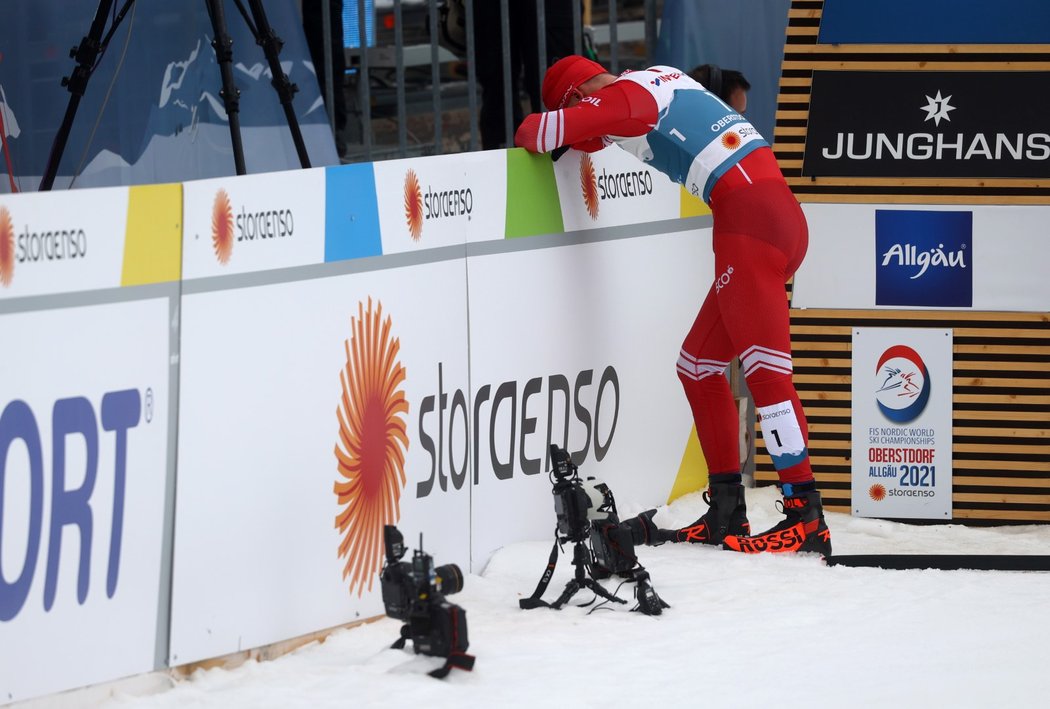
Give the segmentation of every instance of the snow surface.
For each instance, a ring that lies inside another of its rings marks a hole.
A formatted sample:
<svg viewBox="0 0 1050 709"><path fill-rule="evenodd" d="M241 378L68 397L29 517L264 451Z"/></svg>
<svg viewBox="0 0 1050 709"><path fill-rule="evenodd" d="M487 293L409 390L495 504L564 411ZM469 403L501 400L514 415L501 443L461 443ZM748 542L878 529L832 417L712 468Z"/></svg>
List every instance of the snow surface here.
<svg viewBox="0 0 1050 709"><path fill-rule="evenodd" d="M627 702L646 707L926 707L1047 706L1050 700L1050 573L912 570L829 567L813 556L741 555L701 545L671 544L637 550L659 593L672 607L656 618L630 612L631 586L620 589L630 607L519 610L517 600L531 594L547 561L551 539L513 544L497 552L482 575L468 575L462 591L448 598L467 610L471 652L478 658L473 672L454 671L443 681L426 676L441 660L388 647L399 635L400 622L386 619L336 633L271 662L250 662L231 670L199 670L170 688L143 696L116 694L94 705L107 708L220 707L231 709L274 707L424 707L435 709L470 707L609 707ZM827 514L835 553L1050 554L1050 526L970 528L959 525L919 526ZM775 488L748 490L749 517L756 531L780 521ZM659 510L657 522L668 529L690 523L707 508L695 493ZM553 600L572 576L571 548L567 546L544 598ZM593 594L580 591L572 603L588 602ZM620 504L623 518L642 511Z"/></svg>

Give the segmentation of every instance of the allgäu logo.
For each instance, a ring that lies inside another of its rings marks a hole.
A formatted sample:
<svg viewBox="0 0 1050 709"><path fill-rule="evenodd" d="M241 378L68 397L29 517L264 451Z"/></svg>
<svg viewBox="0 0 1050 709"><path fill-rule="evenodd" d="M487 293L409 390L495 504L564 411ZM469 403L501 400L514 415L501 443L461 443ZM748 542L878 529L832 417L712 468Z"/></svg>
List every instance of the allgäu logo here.
<svg viewBox="0 0 1050 709"><path fill-rule="evenodd" d="M903 210L875 210L875 229L876 305L973 307L973 281L972 212Z"/></svg>

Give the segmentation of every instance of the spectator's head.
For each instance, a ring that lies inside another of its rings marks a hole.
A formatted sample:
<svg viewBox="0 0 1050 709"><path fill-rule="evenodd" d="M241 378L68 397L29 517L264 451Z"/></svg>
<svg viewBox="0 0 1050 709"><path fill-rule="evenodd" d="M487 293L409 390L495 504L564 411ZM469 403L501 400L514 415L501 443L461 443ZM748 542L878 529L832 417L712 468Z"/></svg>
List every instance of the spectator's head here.
<svg viewBox="0 0 1050 709"><path fill-rule="evenodd" d="M576 55L571 55L555 62L546 72L541 89L543 103L547 109L553 111L573 105L593 91L590 85L597 76L607 76L611 79L615 78L600 64L584 57Z"/></svg>
<svg viewBox="0 0 1050 709"><path fill-rule="evenodd" d="M747 92L752 86L740 71L728 69L723 69L713 64L705 64L696 67L689 72L689 76L700 83L706 88L739 113L743 114L746 110L747 104Z"/></svg>

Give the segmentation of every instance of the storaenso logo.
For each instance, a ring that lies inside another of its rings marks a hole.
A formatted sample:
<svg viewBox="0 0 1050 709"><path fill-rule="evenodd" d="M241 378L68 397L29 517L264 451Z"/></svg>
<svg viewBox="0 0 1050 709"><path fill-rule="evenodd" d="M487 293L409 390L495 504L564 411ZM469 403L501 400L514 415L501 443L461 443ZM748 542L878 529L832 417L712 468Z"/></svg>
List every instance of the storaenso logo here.
<svg viewBox="0 0 1050 709"><path fill-rule="evenodd" d="M574 464L583 465L593 445L595 458L602 461L612 445L620 406L620 386L615 368L607 365L595 383L595 370L582 370L571 377L563 374L532 378L523 383L511 380L495 386L487 384L480 387L471 402L462 389L446 392L442 362L437 365L436 394L424 397L419 407L418 430L420 444L429 454L431 461L428 477L416 486L417 498L428 497L433 491L436 483L442 492L449 490L449 481L459 491L467 480L469 452L474 462L472 476L474 484L479 483L479 460L486 455L498 480L512 479L516 471L525 475L535 475L550 469L549 449L551 442L569 447L570 422L583 425L585 433L572 455ZM528 448L542 451L543 457L529 458ZM546 422L544 434L536 431L541 420ZM555 422L562 423L560 431L555 429Z"/></svg>
<svg viewBox="0 0 1050 709"><path fill-rule="evenodd" d="M631 171L619 173L609 173L603 168L601 175L596 179L601 200L642 196L653 193L652 174L647 170Z"/></svg>
<svg viewBox="0 0 1050 709"><path fill-rule="evenodd" d="M71 552L77 554L76 599L81 605L87 602L93 553L98 553L97 542L108 543L105 583L106 597L112 599L118 590L122 543L129 444L133 438L131 431L139 425L143 402L138 388L105 392L98 407L84 395L56 400L48 412L34 411L26 401L16 399L7 403L0 414L0 512L0 538L7 542L8 561L23 559L20 571L10 566L0 576L0 623L14 619L25 605L33 588L40 589L40 582L34 583L38 565L45 562L42 604L45 612L51 611L57 598L63 541L71 554L69 543L76 540ZM99 476L110 472L99 470L100 449L106 445L113 451L113 499L102 499L94 493ZM18 496L5 502L2 495L9 479L28 481L28 497ZM11 513L20 502L28 503L27 524L18 524L19 529L12 529ZM99 529L94 520L107 506L111 513L110 529ZM51 441L42 440L38 422L43 414L51 426ZM147 388L146 422L151 421L152 392ZM24 540L24 549L15 549L11 540ZM79 448L84 454L66 454ZM67 464L67 458L81 462ZM41 548L46 548L46 555L41 557Z"/></svg>
<svg viewBox="0 0 1050 709"><path fill-rule="evenodd" d="M915 245L895 243L883 254L882 267L894 263L898 266L913 266L918 270L909 278L913 280L922 277L930 267L966 268L965 253L965 245L954 251L945 252L944 243L939 244L934 248L920 251Z"/></svg>
<svg viewBox="0 0 1050 709"><path fill-rule="evenodd" d="M611 173L603 168L600 174L596 174L590 155L584 154L580 166L580 176L583 199L589 215L593 219L598 219L600 201L649 195L653 193L653 184L651 172L645 169L615 173Z"/></svg>
<svg viewBox="0 0 1050 709"><path fill-rule="evenodd" d="M88 238L84 229L75 227L67 228L45 228L39 231L32 230L29 225L25 226L22 232L16 235L10 211L5 207L0 207L0 284L6 287L12 282L16 262L20 264L84 259L87 255L88 245Z"/></svg>
<svg viewBox="0 0 1050 709"><path fill-rule="evenodd" d="M470 216L473 209L473 195L470 187L434 192L429 186L423 197L425 209L425 216L427 220L447 217L462 216Z"/></svg>
<svg viewBox="0 0 1050 709"><path fill-rule="evenodd" d="M83 229L64 229L52 231L32 232L27 225L24 232L17 235L17 245L16 258L19 263L47 261L55 261L81 259L87 257L87 235Z"/></svg>
<svg viewBox="0 0 1050 709"><path fill-rule="evenodd" d="M430 220L465 216L469 220L473 212L474 202L472 189L468 187L435 190L428 184L425 193L414 170L409 169L406 174L405 183L405 215L411 237L415 242L421 238L423 223Z"/></svg>
<svg viewBox="0 0 1050 709"><path fill-rule="evenodd" d="M212 216L212 234L213 248L218 262L223 265L227 264L231 256L234 242L233 227L233 218L232 207L227 192L223 189L218 189L213 203Z"/></svg>
<svg viewBox="0 0 1050 709"><path fill-rule="evenodd" d="M406 174L404 185L404 202L405 216L410 235L415 242L421 238L424 218L422 194L418 178L414 170L409 169Z"/></svg>
<svg viewBox="0 0 1050 709"><path fill-rule="evenodd" d="M811 104L802 175L821 176L982 177L1042 177L1050 167L1050 137L1045 118L1050 107L1050 72L814 72ZM1018 95L1033 96L1033 101L1019 104L1012 98Z"/></svg>
<svg viewBox="0 0 1050 709"><path fill-rule="evenodd" d="M213 246L218 262L224 265L230 261L234 242L244 242L291 237L294 233L294 215L291 209L264 209L257 211L249 211L243 204L236 214L228 194L223 188L217 191L212 210L212 232Z"/></svg>
<svg viewBox="0 0 1050 709"><path fill-rule="evenodd" d="M580 167L580 177L583 200L588 213L592 220L596 220L599 214L600 205L597 187L597 182L593 162L589 154L584 153L581 158Z"/></svg>
<svg viewBox="0 0 1050 709"><path fill-rule="evenodd" d="M370 297L366 306L359 302L357 318L351 318L351 337L343 343L347 361L340 372L341 398L336 413L339 426L338 441L334 447L338 476L333 488L340 509L334 523L341 536L337 557L346 559L342 574L344 580L349 579L349 590L361 597L366 585L370 591L384 560L382 526L398 522L401 491L405 484L405 452L409 445L406 422L409 406L403 388L407 372L399 361L400 339L391 336L392 321L389 315L384 318L381 303L373 304Z"/></svg>
<svg viewBox="0 0 1050 709"><path fill-rule="evenodd" d="M14 230L10 213L6 207L0 207L0 286L9 287L13 279L15 261Z"/></svg>
<svg viewBox="0 0 1050 709"><path fill-rule="evenodd" d="M249 212L242 206L241 210L236 217L237 241L249 241L289 237L294 235L294 213L289 209L279 209L263 210L256 212Z"/></svg>

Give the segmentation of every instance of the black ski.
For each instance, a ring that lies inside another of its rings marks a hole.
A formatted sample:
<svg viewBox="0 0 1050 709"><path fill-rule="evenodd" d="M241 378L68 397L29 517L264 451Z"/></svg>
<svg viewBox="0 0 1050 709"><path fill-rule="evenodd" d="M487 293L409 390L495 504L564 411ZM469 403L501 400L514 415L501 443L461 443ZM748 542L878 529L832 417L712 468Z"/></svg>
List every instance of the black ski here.
<svg viewBox="0 0 1050 709"><path fill-rule="evenodd" d="M1042 571L1050 571L1050 555L1006 555L986 554L978 555L944 554L866 554L864 555L833 555L827 559L828 566L871 567L894 570L925 569L952 570Z"/></svg>

